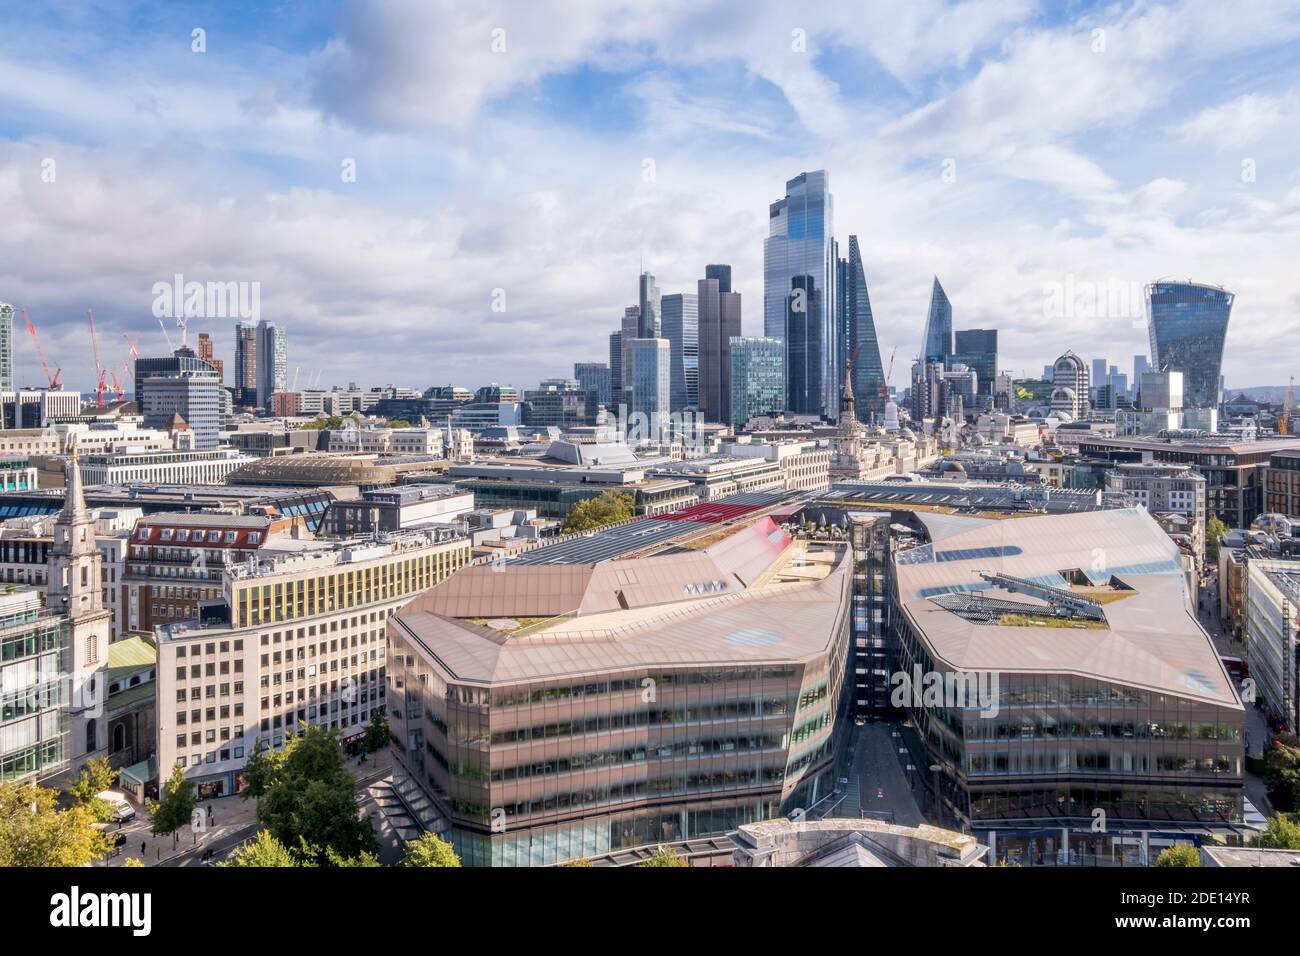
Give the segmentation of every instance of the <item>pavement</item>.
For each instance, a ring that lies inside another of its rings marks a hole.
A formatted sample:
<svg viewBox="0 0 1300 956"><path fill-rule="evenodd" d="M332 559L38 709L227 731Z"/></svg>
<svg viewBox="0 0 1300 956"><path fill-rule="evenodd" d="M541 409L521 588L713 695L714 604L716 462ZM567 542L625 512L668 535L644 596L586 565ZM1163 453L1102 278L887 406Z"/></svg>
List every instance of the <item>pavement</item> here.
<svg viewBox="0 0 1300 956"><path fill-rule="evenodd" d="M869 721L861 727L855 726L850 742L852 753L851 769L845 797L833 815L837 817L871 817L909 826L916 826L925 822L909 780L916 775L905 772L906 754L897 753L902 747L901 739L892 735L897 733L894 724L882 721Z"/></svg>
<svg viewBox="0 0 1300 956"><path fill-rule="evenodd" d="M199 802L205 812L210 812L210 822L204 821L198 826L183 826L174 840L172 835L156 836L150 832L150 817L144 808L136 807L136 818L118 828L110 828L109 834L124 833L127 837L127 844L114 854L94 864L100 866L123 866L128 858L140 859L146 866L199 866L205 851L212 849L218 860L258 832L256 798L243 799L238 794ZM355 758L349 758L347 768L357 780L359 808L375 822L380 847L380 860L386 864L401 859L401 842L388 824L372 789L391 775L391 759L387 748L359 765Z"/></svg>

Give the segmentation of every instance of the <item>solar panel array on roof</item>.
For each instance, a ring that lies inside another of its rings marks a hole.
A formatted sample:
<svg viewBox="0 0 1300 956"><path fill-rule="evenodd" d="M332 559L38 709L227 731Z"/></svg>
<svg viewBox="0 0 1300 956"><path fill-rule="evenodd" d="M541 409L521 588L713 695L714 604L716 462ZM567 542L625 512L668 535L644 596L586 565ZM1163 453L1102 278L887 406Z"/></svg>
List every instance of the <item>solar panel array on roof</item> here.
<svg viewBox="0 0 1300 956"><path fill-rule="evenodd" d="M528 565L549 564L590 564L612 559L624 554L666 541L690 531L709 527L709 523L686 521L670 521L655 519L645 519L522 553L511 562Z"/></svg>

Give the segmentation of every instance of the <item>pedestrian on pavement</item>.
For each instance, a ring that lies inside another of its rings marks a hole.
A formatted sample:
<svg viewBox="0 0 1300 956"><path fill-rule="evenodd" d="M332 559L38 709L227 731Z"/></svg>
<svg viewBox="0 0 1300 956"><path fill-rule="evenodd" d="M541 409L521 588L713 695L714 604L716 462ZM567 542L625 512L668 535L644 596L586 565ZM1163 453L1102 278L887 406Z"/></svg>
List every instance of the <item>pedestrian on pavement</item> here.
<svg viewBox="0 0 1300 956"><path fill-rule="evenodd" d="M141 847L141 852L142 858L146 851L146 842L142 840Z"/></svg>

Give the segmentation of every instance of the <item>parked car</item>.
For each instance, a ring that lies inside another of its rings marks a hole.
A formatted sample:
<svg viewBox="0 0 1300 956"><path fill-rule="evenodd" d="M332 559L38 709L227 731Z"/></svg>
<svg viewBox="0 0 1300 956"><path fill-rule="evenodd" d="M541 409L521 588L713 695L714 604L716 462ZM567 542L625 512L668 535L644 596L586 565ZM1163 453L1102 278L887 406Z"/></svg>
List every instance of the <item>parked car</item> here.
<svg viewBox="0 0 1300 956"><path fill-rule="evenodd" d="M110 790L99 792L97 798L112 806L113 812L112 819L118 822L123 822L133 819L136 814L136 810L122 793Z"/></svg>

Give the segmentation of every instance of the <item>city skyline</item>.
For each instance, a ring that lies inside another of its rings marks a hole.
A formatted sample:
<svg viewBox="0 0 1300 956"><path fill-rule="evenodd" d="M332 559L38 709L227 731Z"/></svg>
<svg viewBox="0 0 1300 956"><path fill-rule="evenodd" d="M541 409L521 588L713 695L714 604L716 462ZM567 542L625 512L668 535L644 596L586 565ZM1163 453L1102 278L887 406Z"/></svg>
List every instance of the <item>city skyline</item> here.
<svg viewBox="0 0 1300 956"><path fill-rule="evenodd" d="M71 388L93 383L83 312L93 306L113 368L124 332L141 338L144 354L165 354L151 289L179 273L194 281L259 283L260 317L195 318L190 327L214 335L216 356L232 361L234 322L261 317L296 332L288 372L322 370L321 383L371 380L370 349L386 353L382 381L413 385L507 381L523 387L604 356L611 319L629 302L631 276L652 271L662 294L693 293L703 263L731 262L736 289L750 293L742 334L761 334L763 210L800 169L833 174L839 242L858 234L881 347L909 361L922 335L931 277L938 274L962 328L999 328L1002 366L1028 375L1068 347L1084 353L1101 330L1114 356L1143 352L1147 324L1131 291L1167 275L1222 286L1238 294L1224 362L1228 388L1284 384L1291 370L1274 340L1297 323L1287 250L1296 240L1295 69L1286 56L1300 30L1295 4L1260 5L1238 17L1207 3L1077 7L1064 16L1030 4L919 7L900 19L870 4L856 20L847 4L795 16L770 4L719 33L723 4L638 19L594 11L560 26L542 3L487 23L449 6L329 5L326 14L222 12L131 17L127 2L70 20L39 9L6 14L12 47L50 50L38 70L3 59L0 189L12 214L1 244L0 300L31 310L49 357ZM15 339L16 384L42 384L29 339ZM1062 93L1034 80L1065 65L1086 79ZM365 68L389 46L400 52L387 72ZM504 50L492 53L493 29L503 30ZM1098 300L1118 314L1088 313ZM1090 299L1056 294L1085 288Z"/></svg>

